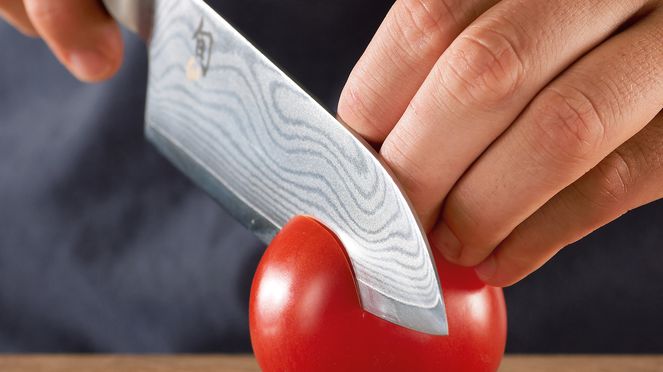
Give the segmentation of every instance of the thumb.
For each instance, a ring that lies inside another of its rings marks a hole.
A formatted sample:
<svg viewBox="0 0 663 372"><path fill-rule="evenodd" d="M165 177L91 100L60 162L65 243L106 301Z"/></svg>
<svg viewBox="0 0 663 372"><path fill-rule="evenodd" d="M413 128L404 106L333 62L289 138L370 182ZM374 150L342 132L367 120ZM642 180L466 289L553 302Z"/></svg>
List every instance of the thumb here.
<svg viewBox="0 0 663 372"><path fill-rule="evenodd" d="M108 79L119 69L122 61L123 48L120 30L117 24L105 10L100 2L95 0L24 0L25 9L34 27L49 46L59 60L81 81L92 82Z"/></svg>

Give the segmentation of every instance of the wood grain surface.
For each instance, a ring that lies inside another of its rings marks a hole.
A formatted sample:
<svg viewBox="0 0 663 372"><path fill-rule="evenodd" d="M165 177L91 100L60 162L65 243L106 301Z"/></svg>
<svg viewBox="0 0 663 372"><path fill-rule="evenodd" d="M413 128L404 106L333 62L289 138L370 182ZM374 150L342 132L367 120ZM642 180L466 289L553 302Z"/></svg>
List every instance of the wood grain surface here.
<svg viewBox="0 0 663 372"><path fill-rule="evenodd" d="M137 372L200 372L223 371L251 372L260 370L252 356L206 355L201 356L185 355L162 356L154 355L145 356L109 355L0 355L0 371L5 372L112 372L118 371ZM663 355L507 355L499 372L621 372L663 372Z"/></svg>

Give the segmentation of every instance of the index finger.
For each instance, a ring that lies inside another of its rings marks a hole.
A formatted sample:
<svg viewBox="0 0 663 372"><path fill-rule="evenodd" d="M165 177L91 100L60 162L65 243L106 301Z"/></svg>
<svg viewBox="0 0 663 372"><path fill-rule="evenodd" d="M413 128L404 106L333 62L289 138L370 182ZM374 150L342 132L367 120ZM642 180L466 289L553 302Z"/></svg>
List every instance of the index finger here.
<svg viewBox="0 0 663 372"><path fill-rule="evenodd" d="M370 142L381 143L396 123L421 84L439 57L452 41L475 17L498 0L398 0L393 5L364 53L353 69L340 96L337 110L340 118Z"/></svg>
<svg viewBox="0 0 663 372"><path fill-rule="evenodd" d="M532 0L525 2L517 0L504 0L486 12L464 31L442 55L410 103L408 108L382 145L381 153L401 182L425 226L430 228L437 218L442 202L454 185L473 163L505 129L509 127L540 89L586 52L600 43L640 9L642 1L624 2L613 0L597 3L590 1L564 0Z"/></svg>
<svg viewBox="0 0 663 372"><path fill-rule="evenodd" d="M35 28L48 45L59 60L80 80L90 82L103 80L112 76L119 68L121 64L123 51L122 41L119 26L106 11L100 1L92 0L25 0L25 6L27 13Z"/></svg>

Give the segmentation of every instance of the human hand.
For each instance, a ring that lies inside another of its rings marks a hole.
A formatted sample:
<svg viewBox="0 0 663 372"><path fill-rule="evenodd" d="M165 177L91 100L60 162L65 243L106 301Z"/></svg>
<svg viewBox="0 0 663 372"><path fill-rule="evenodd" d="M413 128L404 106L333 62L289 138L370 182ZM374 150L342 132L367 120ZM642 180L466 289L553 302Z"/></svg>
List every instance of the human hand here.
<svg viewBox="0 0 663 372"><path fill-rule="evenodd" d="M123 46L120 30L117 24L106 11L100 1L90 0L0 0L0 15L17 29L26 35L42 37L59 60L75 76L82 81L91 82L103 80L111 77L120 68L123 52Z"/></svg>
<svg viewBox="0 0 663 372"><path fill-rule="evenodd" d="M663 1L625 0L397 0L352 72L341 95L338 108L339 117L368 140L381 145L380 154L395 173L410 198L432 240L449 261L473 267L487 284L506 286L522 279L567 245L633 208L663 197L663 63Z"/></svg>

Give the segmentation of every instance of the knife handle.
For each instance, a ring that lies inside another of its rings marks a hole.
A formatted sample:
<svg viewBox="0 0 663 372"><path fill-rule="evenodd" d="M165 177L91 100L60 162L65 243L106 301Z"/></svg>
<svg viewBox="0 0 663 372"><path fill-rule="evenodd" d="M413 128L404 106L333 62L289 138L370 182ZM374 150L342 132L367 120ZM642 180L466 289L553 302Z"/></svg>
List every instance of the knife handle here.
<svg viewBox="0 0 663 372"><path fill-rule="evenodd" d="M111 15L118 21L131 31L139 35L142 39L146 41L150 39L153 26L154 10L154 0L102 0L103 4Z"/></svg>

